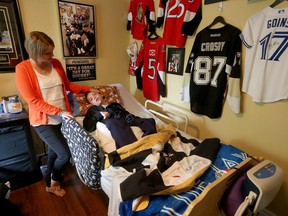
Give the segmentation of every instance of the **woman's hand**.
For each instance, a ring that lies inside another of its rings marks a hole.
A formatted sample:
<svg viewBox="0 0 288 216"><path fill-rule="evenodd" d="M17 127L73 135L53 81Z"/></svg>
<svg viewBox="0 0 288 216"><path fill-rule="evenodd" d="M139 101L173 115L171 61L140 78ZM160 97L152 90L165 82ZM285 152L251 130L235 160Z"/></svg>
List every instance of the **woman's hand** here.
<svg viewBox="0 0 288 216"><path fill-rule="evenodd" d="M106 112L100 112L104 119L108 118L109 117L109 113L105 111Z"/></svg>
<svg viewBox="0 0 288 216"><path fill-rule="evenodd" d="M74 119L74 117L70 112L66 111L62 111L60 114L61 117L65 119L70 119L70 118Z"/></svg>

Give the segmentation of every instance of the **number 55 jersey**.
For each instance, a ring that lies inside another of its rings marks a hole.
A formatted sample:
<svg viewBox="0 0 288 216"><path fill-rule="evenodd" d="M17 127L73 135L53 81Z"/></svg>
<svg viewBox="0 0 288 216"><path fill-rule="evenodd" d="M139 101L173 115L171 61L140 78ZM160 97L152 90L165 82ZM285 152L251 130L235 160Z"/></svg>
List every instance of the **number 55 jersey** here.
<svg viewBox="0 0 288 216"><path fill-rule="evenodd" d="M226 97L231 110L235 113L240 113L240 95L241 53L241 40L239 36L241 32L239 29L227 23L225 26L215 29L205 28L197 34L191 51L186 69L186 73L191 73L190 84L189 88L184 88L184 92L189 90L190 106L191 111L197 114L205 115L211 118L217 118L221 117L223 108L224 100ZM183 92L184 95L188 93Z"/></svg>
<svg viewBox="0 0 288 216"><path fill-rule="evenodd" d="M243 43L246 47L245 64L242 90L252 97L253 101L258 102L274 102L279 100L288 98L288 17L288 7L281 9L274 9L270 7L266 7L248 19L242 31L241 36Z"/></svg>

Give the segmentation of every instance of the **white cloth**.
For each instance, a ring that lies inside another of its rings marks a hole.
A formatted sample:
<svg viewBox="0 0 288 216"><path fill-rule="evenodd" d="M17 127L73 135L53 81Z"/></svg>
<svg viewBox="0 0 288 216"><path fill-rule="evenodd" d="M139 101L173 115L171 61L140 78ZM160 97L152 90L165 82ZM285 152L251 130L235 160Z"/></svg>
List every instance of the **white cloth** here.
<svg viewBox="0 0 288 216"><path fill-rule="evenodd" d="M120 197L119 186L126 178L132 174L123 168L121 167L115 167L111 166L106 169L101 171L101 186L103 190L109 198L108 212L108 216L118 216L119 214L119 206L121 201Z"/></svg>

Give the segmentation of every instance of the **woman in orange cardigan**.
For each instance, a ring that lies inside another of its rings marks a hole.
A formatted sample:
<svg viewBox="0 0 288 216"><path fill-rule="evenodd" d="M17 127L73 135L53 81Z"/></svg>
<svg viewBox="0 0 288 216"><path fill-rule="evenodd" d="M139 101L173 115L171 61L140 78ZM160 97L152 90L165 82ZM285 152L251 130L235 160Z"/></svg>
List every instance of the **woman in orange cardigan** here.
<svg viewBox="0 0 288 216"><path fill-rule="evenodd" d="M70 159L70 151L65 139L61 132L61 128L62 118L73 118L66 91L70 91L76 93L94 91L95 89L85 86L81 86L70 82L67 77L62 65L59 60L53 58L53 51L55 46L53 40L43 32L33 31L28 34L24 45L26 50L29 55L29 59L19 63L16 67L16 83L19 91L25 101L27 102L29 111L29 121L39 136L48 146L48 156L47 169L45 175L46 187L46 191L61 197L65 195L65 191L60 186L60 181L64 179L63 172L65 167L68 163Z"/></svg>

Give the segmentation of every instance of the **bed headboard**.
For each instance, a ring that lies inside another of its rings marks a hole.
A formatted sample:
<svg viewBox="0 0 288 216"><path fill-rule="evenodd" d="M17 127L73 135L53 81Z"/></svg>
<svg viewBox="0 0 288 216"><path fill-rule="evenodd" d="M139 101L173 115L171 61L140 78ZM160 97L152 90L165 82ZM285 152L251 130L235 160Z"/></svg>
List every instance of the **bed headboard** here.
<svg viewBox="0 0 288 216"><path fill-rule="evenodd" d="M176 128L180 129L179 128L180 123L184 121L184 127L183 131L186 133L187 132L188 122L188 117L186 114L175 109L170 106L168 106L165 104L160 104L156 102L150 100L146 100L145 103L145 108L149 111L155 115L163 118L166 120L175 124ZM149 105L153 105L159 108L161 110L156 110L152 108L149 108Z"/></svg>
<svg viewBox="0 0 288 216"><path fill-rule="evenodd" d="M173 124L178 130L180 127L180 125L184 125L184 128L182 128L182 131L187 132L187 129L189 120L187 115L183 112L179 111L179 110L174 108L172 104L165 102L161 104L150 100L146 100L144 106L138 101L133 96L121 83L113 83L115 84L110 84L108 85L115 86L116 86L120 95L121 96L124 107L130 112L134 114L140 115L142 117L152 117L156 119L159 119L159 122Z"/></svg>

